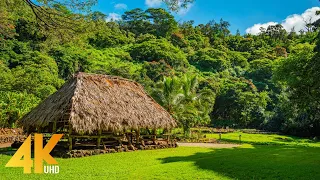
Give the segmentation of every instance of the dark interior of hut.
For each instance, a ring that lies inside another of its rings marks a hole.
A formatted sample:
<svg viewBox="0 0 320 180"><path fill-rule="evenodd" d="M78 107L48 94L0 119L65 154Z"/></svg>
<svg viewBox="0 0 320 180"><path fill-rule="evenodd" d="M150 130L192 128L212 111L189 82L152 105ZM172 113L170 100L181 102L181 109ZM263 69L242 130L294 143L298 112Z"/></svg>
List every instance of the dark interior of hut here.
<svg viewBox="0 0 320 180"><path fill-rule="evenodd" d="M138 129L124 130L121 132L117 132L105 131L97 130L90 133L80 132L75 132L68 123L62 122L55 123L50 123L46 126L40 128L30 127L24 131L28 134L39 133L43 134L43 144L45 145L50 139L53 134L64 134L64 135L59 142L55 147L51 153L53 156L64 157L76 156L74 152L80 153L79 157L86 156L86 152L90 151L95 152L98 154L101 153L117 152L154 149L166 148L175 147L177 146L175 139L171 138L170 130L164 129ZM88 155L92 155L92 152L88 153Z"/></svg>

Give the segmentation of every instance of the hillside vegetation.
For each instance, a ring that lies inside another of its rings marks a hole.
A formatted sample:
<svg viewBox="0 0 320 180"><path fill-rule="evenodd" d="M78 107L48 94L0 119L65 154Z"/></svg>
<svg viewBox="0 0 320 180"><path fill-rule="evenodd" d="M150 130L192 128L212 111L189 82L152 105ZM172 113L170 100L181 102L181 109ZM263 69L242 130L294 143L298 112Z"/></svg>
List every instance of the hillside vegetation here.
<svg viewBox="0 0 320 180"><path fill-rule="evenodd" d="M98 11L88 15L76 14L61 4L51 5L47 12L57 13L53 21L64 22L65 27L47 28L39 21L25 3L17 3L13 6L0 2L0 127L14 127L19 119L47 97L58 89L77 72L84 72L114 75L134 80L142 84L150 95L176 118L186 134L195 126L206 126L244 128L254 128L312 137L320 135L320 97L319 68L320 70L318 23L306 24L308 28L298 34L294 31L288 32L280 25L269 26L266 30L262 28L260 35L250 35L230 34L230 24L223 20L211 21L206 24L195 25L193 21L178 23L170 13L163 9L150 8L146 10L138 9L129 10L122 15L122 21L106 22L106 16ZM63 20L67 17L68 21Z"/></svg>

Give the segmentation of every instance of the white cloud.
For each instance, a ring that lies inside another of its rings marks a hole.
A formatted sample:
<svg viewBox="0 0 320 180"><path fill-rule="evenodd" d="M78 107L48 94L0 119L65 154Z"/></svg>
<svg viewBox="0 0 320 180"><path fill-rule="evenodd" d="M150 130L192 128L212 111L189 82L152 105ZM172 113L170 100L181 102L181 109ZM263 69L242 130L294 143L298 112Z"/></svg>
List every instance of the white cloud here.
<svg viewBox="0 0 320 180"><path fill-rule="evenodd" d="M255 25L251 27L246 29L246 33L251 34L257 35L260 31L261 26L262 27L266 29L267 27L271 25L275 25L279 23L276 22L267 22L269 23L260 24L262 23L256 24Z"/></svg>
<svg viewBox="0 0 320 180"><path fill-rule="evenodd" d="M156 7L160 7L162 4L162 0L145 0L145 4L149 7L154 7L152 8Z"/></svg>
<svg viewBox="0 0 320 180"><path fill-rule="evenodd" d="M189 3L189 5L188 3L186 7L181 7L177 13L178 15L182 16L188 13L193 6L193 4ZM181 2L180 0L178 5L181 6Z"/></svg>
<svg viewBox="0 0 320 180"><path fill-rule="evenodd" d="M116 9L120 9L120 10L124 9L124 10L128 8L129 7L125 4L121 3L117 4L115 4L114 8Z"/></svg>
<svg viewBox="0 0 320 180"><path fill-rule="evenodd" d="M163 4L163 0L145 0L145 4L150 8L162 7L160 6ZM193 6L193 4L192 3L188 3L186 7L185 8L181 7L178 12L175 13L179 15L182 16L188 13L189 11ZM178 2L178 3L179 8L182 4L182 0L177 0Z"/></svg>
<svg viewBox="0 0 320 180"><path fill-rule="evenodd" d="M317 10L318 12L320 9L320 7L314 7L310 9L308 9L302 14L301 15L295 14L288 17L287 18L286 20L282 22L283 27L288 31L290 31L292 27L296 27L295 28L296 31L300 31L301 29L305 29L305 21L310 22L308 21L315 22L318 18L319 20L319 16L315 16Z"/></svg>
<svg viewBox="0 0 320 180"><path fill-rule="evenodd" d="M289 33L294 26L295 31L298 32L302 29L305 30L305 21L309 22L309 21L313 22L320 18L320 17L315 15L316 11L320 11L320 7L314 7L309 9L308 9L303 13L299 15L300 14L294 14L289 16L284 20L281 23L281 25L286 29ZM255 25L251 27L246 29L246 33L248 33L256 35L260 32L260 27L262 27L266 28L270 25L280 24L277 22L267 22L269 23L265 23L261 24L261 23Z"/></svg>
<svg viewBox="0 0 320 180"><path fill-rule="evenodd" d="M107 18L106 19L107 22L114 21L122 20L121 19L121 15L116 13L109 13Z"/></svg>

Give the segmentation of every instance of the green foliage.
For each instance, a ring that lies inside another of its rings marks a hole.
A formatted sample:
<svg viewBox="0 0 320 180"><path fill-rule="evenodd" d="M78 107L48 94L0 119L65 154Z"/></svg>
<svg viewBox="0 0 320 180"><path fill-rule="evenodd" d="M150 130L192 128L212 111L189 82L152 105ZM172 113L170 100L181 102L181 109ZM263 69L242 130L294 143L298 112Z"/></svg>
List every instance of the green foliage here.
<svg viewBox="0 0 320 180"><path fill-rule="evenodd" d="M156 9L154 8L150 8L145 11L150 22L152 22L152 29L154 29L150 32L154 34L158 37L167 37L167 36L172 34L173 31L177 29L177 23L172 15L165 10L160 8Z"/></svg>
<svg viewBox="0 0 320 180"><path fill-rule="evenodd" d="M228 62L228 57L226 53L216 49L208 48L204 48L206 49L202 49L196 52L195 53L190 59L191 64L195 65L199 70L203 71L216 72L220 72L225 70L231 67L231 64L229 60Z"/></svg>
<svg viewBox="0 0 320 180"><path fill-rule="evenodd" d="M0 73L1 71L0 76L0 91L4 91L13 89L12 88L12 83L11 85L12 81L13 83L14 77L12 74L10 69L4 65L2 61L0 61Z"/></svg>
<svg viewBox="0 0 320 180"><path fill-rule="evenodd" d="M131 37L130 33L126 34L121 31L121 29L119 29L119 25L113 22L107 22L109 23L101 22L100 21L95 23L97 24L99 30L95 30L95 32L90 35L88 39L89 44L99 49L99 48L103 48L114 47L127 44L133 43L134 39Z"/></svg>
<svg viewBox="0 0 320 180"><path fill-rule="evenodd" d="M211 115L212 119L212 123L217 126L244 127L248 127L253 126L259 127L264 119L264 112L268 102L269 97L267 92L257 92L256 88L252 82L244 79L234 79L231 81L226 79L222 84L223 84L218 95L217 96L213 111Z"/></svg>
<svg viewBox="0 0 320 180"><path fill-rule="evenodd" d="M230 51L228 56L229 56L231 63L232 67L236 67L236 66L240 67L244 69L247 69L249 67L249 63L248 63L247 59L243 53L232 51Z"/></svg>
<svg viewBox="0 0 320 180"><path fill-rule="evenodd" d="M158 81L164 77L170 77L174 76L174 69L163 60L161 60L158 62L154 61L150 62L145 62L143 67L146 71L146 75L152 80L155 82Z"/></svg>
<svg viewBox="0 0 320 180"><path fill-rule="evenodd" d="M120 76L140 82L149 93L179 121L179 125L184 128L186 135L191 127L203 125L243 127L251 127L307 136L319 136L320 128L319 109L320 95L319 87L320 37L317 27L319 22L305 24L307 31L299 34L294 31L288 32L279 24L261 30L260 35L231 35L229 28L230 24L222 19L218 22L213 20L207 23L194 26L194 20L178 23L172 14L164 9L158 8L128 10L122 16L122 21L105 22L106 15L100 12L85 13L95 1L33 1L47 10L36 14L32 10L32 1L23 1L13 0L0 3L0 92L23 94L42 100L54 92L77 72L87 72ZM9 126L18 119L21 115L8 116L4 110L1 114L2 120L1 126ZM174 10L181 6L186 6L191 0L175 1L166 1L168 7ZM51 13L50 19L44 12Z"/></svg>
<svg viewBox="0 0 320 180"><path fill-rule="evenodd" d="M183 128L185 135L190 135L190 128L199 125L207 125L210 121L209 113L211 113L214 102L214 94L211 90L207 89L199 89L198 81L196 76L190 76L186 75L179 79L175 77L173 78L164 78L164 80L159 82L157 87L153 91L152 95L156 101L164 107L179 123Z"/></svg>
<svg viewBox="0 0 320 180"><path fill-rule="evenodd" d="M271 80L273 72L272 73L273 65L273 61L268 59L258 59L250 62L250 69L247 71L246 76L249 78L247 79L252 79L254 83L258 89L260 91L269 90L267 89L272 88L272 84Z"/></svg>
<svg viewBox="0 0 320 180"><path fill-rule="evenodd" d="M146 33L152 34L158 37L167 37L167 36L172 34L177 28L177 23L172 15L165 10L161 8L150 8L145 11L139 8L134 9L129 11L126 11L122 17L122 18L124 22L121 24L123 28L135 34L135 35L148 34Z"/></svg>
<svg viewBox="0 0 320 180"><path fill-rule="evenodd" d="M146 41L139 44L135 44L132 48L130 52L131 57L136 60L141 61L149 61L147 62L164 60L166 63L175 68L187 66L188 64L188 60L187 62L186 56L180 49L174 46L169 42L165 39L156 39L154 40Z"/></svg>
<svg viewBox="0 0 320 180"><path fill-rule="evenodd" d="M20 119L40 102L40 99L31 94L24 93L26 92L21 93L6 91L0 91L0 127L15 127L16 120Z"/></svg>
<svg viewBox="0 0 320 180"><path fill-rule="evenodd" d="M318 117L319 113L319 92L317 89L318 85L317 75L318 77L318 72L314 73L313 69L316 65L317 57L312 50L314 46L307 44L294 46L291 51L292 54L286 59L281 59L277 64L275 71L275 79L283 83L287 87L288 97L290 101L285 103L289 103L292 107L287 107L286 110L290 109L293 113L284 115L286 118L285 124L283 128L287 131L296 133L302 135L306 135L310 133L314 135L319 135L318 131L320 126L320 120Z"/></svg>
<svg viewBox="0 0 320 180"><path fill-rule="evenodd" d="M63 84L62 80L58 78L58 68L55 62L52 58L43 55L37 52L30 53L32 54L25 55L26 61L12 70L12 73L15 78L13 85L13 89L21 92L25 91L28 93L37 95L39 98L43 99L47 97L54 92Z"/></svg>

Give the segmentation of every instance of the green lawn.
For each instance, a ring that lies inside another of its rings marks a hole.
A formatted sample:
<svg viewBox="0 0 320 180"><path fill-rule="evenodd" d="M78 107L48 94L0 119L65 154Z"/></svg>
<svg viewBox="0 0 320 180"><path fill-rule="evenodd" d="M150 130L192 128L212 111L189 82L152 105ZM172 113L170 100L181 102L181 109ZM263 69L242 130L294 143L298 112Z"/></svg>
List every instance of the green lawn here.
<svg viewBox="0 0 320 180"><path fill-rule="evenodd" d="M312 147L304 147L248 145L244 145L239 148L227 149L195 148L182 147L171 149L131 152L100 155L75 159L57 159L60 167L60 174L54 175L49 175L45 174L39 175L32 174L26 175L22 173L22 168L5 168L4 166L11 156L4 155L0 155L0 179L50 179L54 178L61 179L157 179L255 179L320 179L320 175L319 171L320 165L320 148Z"/></svg>
<svg viewBox="0 0 320 180"><path fill-rule="evenodd" d="M221 134L222 140L222 141L239 143L239 135L241 135L241 142L246 143L258 145L268 145L272 144L277 145L284 145L303 146L320 147L320 141L316 142L312 140L308 139L298 138L299 137L281 135L271 134L272 135L266 134L251 134L239 132L223 134ZM212 138L219 139L219 134L206 134L207 138Z"/></svg>

